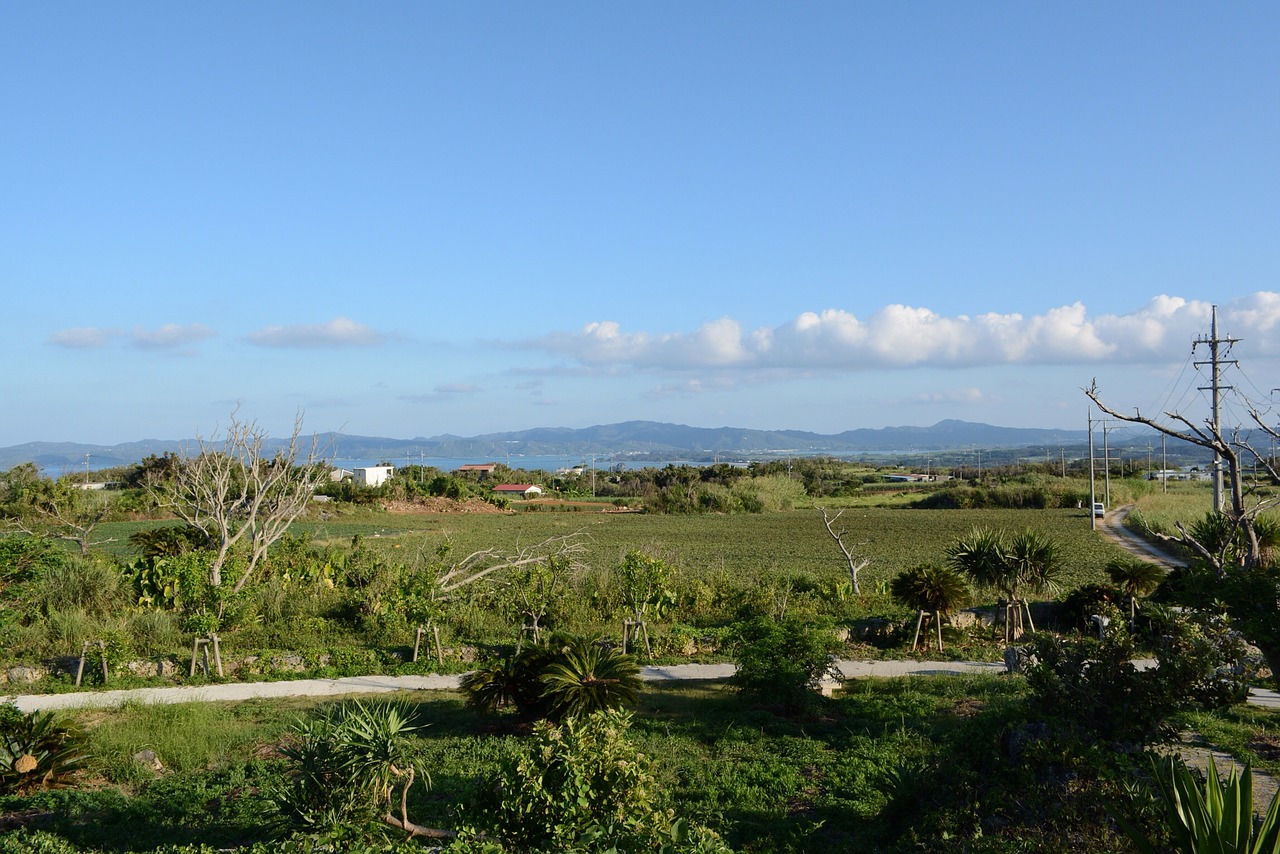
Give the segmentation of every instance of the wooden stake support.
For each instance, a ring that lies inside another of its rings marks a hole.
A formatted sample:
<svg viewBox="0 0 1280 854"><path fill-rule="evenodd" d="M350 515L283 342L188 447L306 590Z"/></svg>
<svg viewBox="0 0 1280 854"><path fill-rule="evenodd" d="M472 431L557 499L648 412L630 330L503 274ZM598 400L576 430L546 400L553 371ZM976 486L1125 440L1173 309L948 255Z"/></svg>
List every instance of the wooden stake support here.
<svg viewBox="0 0 1280 854"><path fill-rule="evenodd" d="M87 641L83 644L78 666L75 683L78 688L81 684L88 649L92 646L96 646L99 650L104 684L108 682L109 676L107 658L106 645L104 641L100 640L96 641Z"/></svg>
<svg viewBox="0 0 1280 854"><path fill-rule="evenodd" d="M418 661L421 642L423 636L429 628L433 634L437 660L439 664L443 664L443 653L441 644L439 627L433 623L429 623L426 627L418 626L415 632L415 641L413 651L412 662L416 663Z"/></svg>
<svg viewBox="0 0 1280 854"><path fill-rule="evenodd" d="M209 637L197 637L194 641L189 676L194 677L196 670L198 657L203 653L201 662L203 670L206 676L211 676L210 663L210 649L212 649L214 662L217 674L221 679L224 675L220 654L219 639L217 633L211 633Z"/></svg>
<svg viewBox="0 0 1280 854"><path fill-rule="evenodd" d="M649 636L646 622L637 620L623 620L622 649L623 654L627 653L629 642L636 641L643 637L646 653L649 658L653 658Z"/></svg>

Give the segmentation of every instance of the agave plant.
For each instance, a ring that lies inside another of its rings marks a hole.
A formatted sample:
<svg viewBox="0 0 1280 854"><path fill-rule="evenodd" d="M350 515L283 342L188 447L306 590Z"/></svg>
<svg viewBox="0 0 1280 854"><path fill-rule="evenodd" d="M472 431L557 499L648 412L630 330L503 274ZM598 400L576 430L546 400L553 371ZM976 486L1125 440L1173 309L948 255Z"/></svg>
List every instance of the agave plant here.
<svg viewBox="0 0 1280 854"><path fill-rule="evenodd" d="M1165 809L1165 821L1174 841L1175 851L1190 854L1198 852L1216 852L1220 854L1275 854L1280 851L1280 792L1273 798L1265 816L1259 819L1253 813L1252 769L1246 765L1241 774L1234 767L1225 782L1219 778L1216 767L1211 759L1202 792L1197 776L1179 759L1167 757L1154 766L1159 801ZM1165 849L1158 848L1146 835L1122 816L1116 816L1118 823L1142 854L1157 854Z"/></svg>

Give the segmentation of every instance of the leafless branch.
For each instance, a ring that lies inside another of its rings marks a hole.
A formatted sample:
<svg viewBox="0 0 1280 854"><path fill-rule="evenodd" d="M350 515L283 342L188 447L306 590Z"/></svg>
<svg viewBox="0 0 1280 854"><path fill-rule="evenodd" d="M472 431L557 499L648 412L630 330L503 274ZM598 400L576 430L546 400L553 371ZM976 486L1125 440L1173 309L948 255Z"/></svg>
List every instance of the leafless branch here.
<svg viewBox="0 0 1280 854"><path fill-rule="evenodd" d="M859 573L871 562L869 558L861 557L856 557L843 540L847 532L843 529L837 531L834 526L845 510L838 511L834 516L829 516L827 509L823 507L819 507L825 527L840 549L846 560L854 593L860 595ZM864 541L854 545L857 546L864 546L868 544Z"/></svg>

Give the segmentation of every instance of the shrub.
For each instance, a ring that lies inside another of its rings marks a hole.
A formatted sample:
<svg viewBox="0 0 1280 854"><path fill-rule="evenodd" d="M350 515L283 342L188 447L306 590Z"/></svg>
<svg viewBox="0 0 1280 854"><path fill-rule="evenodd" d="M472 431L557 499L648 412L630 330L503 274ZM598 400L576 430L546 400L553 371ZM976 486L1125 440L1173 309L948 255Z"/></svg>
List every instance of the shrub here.
<svg viewBox="0 0 1280 854"><path fill-rule="evenodd" d="M715 834L677 819L672 811L659 808L655 763L627 739L631 716L620 711L602 711L580 718L570 718L558 726L546 722L536 725L530 747L504 765L486 787L487 794L476 804L475 815L485 830L516 851L658 851L714 852L727 850Z"/></svg>
<svg viewBox="0 0 1280 854"><path fill-rule="evenodd" d="M305 829L328 832L340 827L366 825L392 806L394 788L399 785L405 793L419 774L409 753L406 736L417 729L408 713L395 703L366 704L358 702L340 705L335 711L317 718L299 721L293 729L294 740L280 751L290 765L288 776L274 796L284 819Z"/></svg>
<svg viewBox="0 0 1280 854"><path fill-rule="evenodd" d="M808 624L792 617L779 621L763 618L757 618L739 626L736 648L737 671L732 682L744 697L769 705L776 705L789 714L801 711L811 704L821 679L834 673L835 652L839 645L829 624Z"/></svg>
<svg viewBox="0 0 1280 854"><path fill-rule="evenodd" d="M1101 741L1141 746L1171 733L1166 721L1178 710L1218 708L1245 700L1251 675L1242 638L1221 617L1172 615L1160 629L1156 669L1140 670L1132 663L1137 649L1120 619L1113 619L1104 638L1080 637L1065 639L1042 633L1032 635L1026 649L1034 663L1027 669L1032 705L1040 714L1057 719L1079 733Z"/></svg>
<svg viewBox="0 0 1280 854"><path fill-rule="evenodd" d="M524 648L466 675L461 686L468 706L488 713L512 705L526 718L545 717L560 719L634 704L641 684L638 665L634 657L603 645L593 638L557 633L547 643Z"/></svg>

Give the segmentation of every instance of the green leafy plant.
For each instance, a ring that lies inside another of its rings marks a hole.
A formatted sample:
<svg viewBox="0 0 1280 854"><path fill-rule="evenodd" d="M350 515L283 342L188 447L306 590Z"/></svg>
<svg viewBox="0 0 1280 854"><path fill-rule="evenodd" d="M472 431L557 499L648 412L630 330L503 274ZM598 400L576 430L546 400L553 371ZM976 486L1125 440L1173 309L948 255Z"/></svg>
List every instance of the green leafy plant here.
<svg viewBox="0 0 1280 854"><path fill-rule="evenodd" d="M546 706L541 675L552 659L551 649L546 645L533 645L512 651L465 675L460 685L468 707L487 713L514 706L523 717L538 717L546 713Z"/></svg>
<svg viewBox="0 0 1280 854"><path fill-rule="evenodd" d="M1173 839L1176 851L1185 854L1208 852L1215 854L1274 854L1280 850L1280 794L1274 796L1266 813L1261 819L1254 816L1252 770L1247 764L1241 774L1233 767L1226 780L1221 780L1211 759L1202 790L1199 777L1179 759L1167 757L1153 763L1157 797L1164 811L1164 822ZM1118 814L1115 819L1142 854L1158 854L1165 849L1159 847L1133 823Z"/></svg>
<svg viewBox="0 0 1280 854"><path fill-rule="evenodd" d="M628 713L612 710L566 720L558 726L545 722L536 725L529 748L507 762L491 780L475 809L479 824L515 852L610 851L727 852L713 832L677 819L673 811L660 808L655 763L626 738L632 720Z"/></svg>
<svg viewBox="0 0 1280 854"><path fill-rule="evenodd" d="M813 702L820 682L824 677L834 674L835 653L838 643L829 625L813 624L792 617L780 621L764 618L757 618L739 626L735 657L738 668L732 681L743 696L754 701L777 706L789 714L801 711Z"/></svg>
<svg viewBox="0 0 1280 854"><path fill-rule="evenodd" d="M546 717L559 719L632 704L636 701L641 683L638 664L633 657L601 644L596 638L557 633L547 643L522 648L464 676L461 685L468 706L486 713L514 705L523 718Z"/></svg>
<svg viewBox="0 0 1280 854"><path fill-rule="evenodd" d="M413 826L407 816L407 794L420 774L425 784L430 783L425 773L419 771L409 753L407 736L418 729L405 709L394 703L365 704L359 701L339 706L335 711L317 718L297 722L292 741L281 748L281 755L290 762L289 775L275 797L282 815L293 825L316 831L329 831L342 826L367 824L376 818L403 829ZM395 787L400 786L400 820L393 815Z"/></svg>
<svg viewBox="0 0 1280 854"><path fill-rule="evenodd" d="M67 785L71 776L88 762L87 740L78 729L58 721L52 712L36 712L24 714L11 705L0 706L0 794L23 793L40 788L52 788Z"/></svg>
<svg viewBox="0 0 1280 854"><path fill-rule="evenodd" d="M543 668L540 678L551 715L554 719L563 719L631 705L637 701L641 683L640 670L635 658L611 647L605 647L597 639L578 636L562 636L553 641L556 656Z"/></svg>

